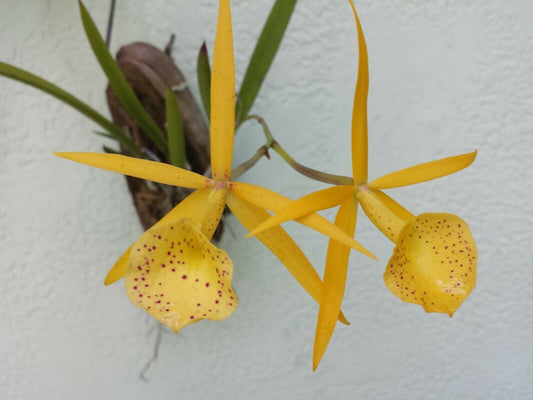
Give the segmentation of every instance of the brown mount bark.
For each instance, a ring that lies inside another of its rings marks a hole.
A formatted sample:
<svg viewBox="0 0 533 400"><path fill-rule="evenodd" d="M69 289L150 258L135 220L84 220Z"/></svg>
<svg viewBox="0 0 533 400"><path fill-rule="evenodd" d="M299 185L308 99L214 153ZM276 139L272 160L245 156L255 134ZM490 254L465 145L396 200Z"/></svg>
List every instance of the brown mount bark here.
<svg viewBox="0 0 533 400"><path fill-rule="evenodd" d="M209 129L204 116L187 86L185 79L168 54L147 43L136 42L121 48L116 55L117 63L142 104L163 132L165 132L165 93L167 88L173 88L179 104L185 137L187 161L191 170L201 174L209 173L210 160ZM164 185L132 177L126 177L129 189L140 220L145 230L152 226L190 193L188 189ZM108 86L106 93L108 104L114 123L133 139L144 152L162 162L169 162L167 155L162 153L122 106L113 90ZM121 147L122 153L129 154L125 148Z"/></svg>

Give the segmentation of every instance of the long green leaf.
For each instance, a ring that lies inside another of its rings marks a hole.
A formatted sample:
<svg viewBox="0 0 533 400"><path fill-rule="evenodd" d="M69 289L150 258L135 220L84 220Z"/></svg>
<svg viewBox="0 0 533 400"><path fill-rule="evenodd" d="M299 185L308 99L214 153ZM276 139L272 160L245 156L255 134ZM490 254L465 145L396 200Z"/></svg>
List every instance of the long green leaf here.
<svg viewBox="0 0 533 400"><path fill-rule="evenodd" d="M296 4L296 0L276 0L276 1L264 26L255 48L249 64L238 95L237 114L237 125L245 119L258 93L279 46L293 11Z"/></svg>
<svg viewBox="0 0 533 400"><path fill-rule="evenodd" d="M136 96L132 88L122 73L119 67L108 50L96 26L82 2L80 0L80 13L85 32L94 53L108 79L111 86L121 103L129 114L136 120L139 125L153 141L161 151L166 152L167 148L167 144L163 133L142 105Z"/></svg>
<svg viewBox="0 0 533 400"><path fill-rule="evenodd" d="M204 42L200 49L197 59L197 77L199 89L203 106L207 116L208 120L210 119L210 94L211 76L211 72L209 60L209 56L207 50L206 43Z"/></svg>
<svg viewBox="0 0 533 400"><path fill-rule="evenodd" d="M53 96L69 105L99 125L107 131L111 137L124 145L131 153L137 157L143 157L143 154L133 140L126 136L122 130L95 110L71 94L51 83L31 73L6 63L0 62L0 75L25 83Z"/></svg>
<svg viewBox="0 0 533 400"><path fill-rule="evenodd" d="M167 88L166 93L166 113L167 131L170 163L178 167L184 168L186 159L185 150L185 142L182 123L181 116L177 99L174 93L171 89Z"/></svg>
<svg viewBox="0 0 533 400"><path fill-rule="evenodd" d="M105 153L110 154L121 154L120 152L114 149L107 146L103 145L102 148Z"/></svg>

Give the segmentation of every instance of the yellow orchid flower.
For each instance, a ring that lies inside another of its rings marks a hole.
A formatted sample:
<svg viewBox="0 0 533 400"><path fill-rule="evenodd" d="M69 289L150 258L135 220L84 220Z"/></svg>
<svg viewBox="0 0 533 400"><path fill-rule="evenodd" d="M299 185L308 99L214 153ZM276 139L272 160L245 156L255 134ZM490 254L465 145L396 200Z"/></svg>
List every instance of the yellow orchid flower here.
<svg viewBox="0 0 533 400"><path fill-rule="evenodd" d="M292 201L267 189L248 184L230 181L235 120L235 79L231 17L229 0L220 0L212 70L210 128L212 179L190 171L167 164L114 154L61 152L55 155L84 164L164 184L197 189L144 234L122 255L109 272L105 280L106 285L125 277L127 294L132 302L175 331L191 323L204 319L217 320L229 316L237 305L237 298L231 286L233 265L226 253L209 243L226 205L247 229L251 229L271 217L267 211L276 212ZM304 254L282 227L273 227L256 237L277 256L306 291L319 303L322 292L322 281ZM316 213L299 218L299 222L331 237L372 257L371 253L333 224ZM347 323L339 309L338 317L343 323Z"/></svg>
<svg viewBox="0 0 533 400"><path fill-rule="evenodd" d="M269 219L251 231L248 236L253 236L289 220L301 219L310 213L340 205L334 224L352 237L355 231L358 207L359 203L369 218L396 246L384 274L384 282L391 292L405 301L422 305L427 312L444 312L451 316L475 286L477 252L474 240L465 222L455 215L441 213L420 215L416 217L387 195L382 190L424 182L454 173L470 165L475 159L476 151L469 153L421 164L392 173L368 182L367 100L369 80L367 49L363 32L353 1L349 0L355 17L358 40L359 57L358 76L355 92L352 119L352 155L353 185L339 185L307 195L283 208ZM317 367L332 336L344 294L349 254L349 248L339 242L330 240L328 248L324 277L324 289L318 317L313 356L313 370Z"/></svg>

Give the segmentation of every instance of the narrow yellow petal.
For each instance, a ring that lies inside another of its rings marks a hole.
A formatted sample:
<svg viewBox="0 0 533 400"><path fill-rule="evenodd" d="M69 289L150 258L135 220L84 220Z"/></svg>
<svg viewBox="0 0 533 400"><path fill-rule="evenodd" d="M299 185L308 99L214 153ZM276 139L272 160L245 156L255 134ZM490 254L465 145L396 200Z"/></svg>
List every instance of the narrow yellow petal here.
<svg viewBox="0 0 533 400"><path fill-rule="evenodd" d="M189 188L204 188L212 185L212 180L194 172L163 163L131 157L115 154L90 153L78 152L59 152L54 154L60 157L91 166L115 172L126 175L174 186L179 186Z"/></svg>
<svg viewBox="0 0 533 400"><path fill-rule="evenodd" d="M201 221L201 230L204 235L209 239L211 239L219 223L225 207L228 190L226 187L221 189L211 189L207 201L207 206L204 207L205 213Z"/></svg>
<svg viewBox="0 0 533 400"><path fill-rule="evenodd" d="M160 322L166 325L176 332L185 326L203 319L219 320L230 316L237 306L237 297L231 286L231 280L233 273L233 265L226 253L210 243L209 239L203 235L197 223L187 218L183 218L158 227L147 230L133 246L125 276L126 292L133 304L144 309Z"/></svg>
<svg viewBox="0 0 533 400"><path fill-rule="evenodd" d="M109 285L123 278L126 272L128 262L131 249L131 245L115 263L108 273L104 281L104 285Z"/></svg>
<svg viewBox="0 0 533 400"><path fill-rule="evenodd" d="M156 228L176 220L186 217L200 224L204 220L206 212L213 189L207 188L205 189L200 189L195 191L183 200L160 220L151 228ZM117 261L108 273L103 284L109 285L117 281L123 277L126 271L132 245L127 249Z"/></svg>
<svg viewBox="0 0 533 400"><path fill-rule="evenodd" d="M275 212L281 211L286 208L298 209L298 201L293 201L277 193L265 188L249 184L238 182L232 182L230 185L231 191L242 199L251 203L260 208ZM325 235L366 255L374 259L378 259L373 254L339 228L320 215L315 213L306 216L297 218L295 221Z"/></svg>
<svg viewBox="0 0 533 400"><path fill-rule="evenodd" d="M235 114L235 78L232 31L230 4L229 0L220 0L219 5L218 21L214 47L213 63L211 81L211 113L210 130L211 152L211 164L212 172L214 180L228 180L231 173L234 134Z"/></svg>
<svg viewBox="0 0 533 400"><path fill-rule="evenodd" d="M353 106L352 121L352 155L353 177L355 183L358 184L366 182L368 173L368 139L367 116L367 102L369 83L368 56L365 39L359 19L354 5L352 0L349 1L354 14L357 28L358 44L358 74Z"/></svg>
<svg viewBox="0 0 533 400"><path fill-rule="evenodd" d="M407 221L401 218L388 208L374 193L367 189L365 190L358 190L357 197L365 213L375 226L395 244L401 231Z"/></svg>
<svg viewBox="0 0 533 400"><path fill-rule="evenodd" d="M319 302L322 294L322 282L319 276L305 255L283 228L277 226L257 235L257 239L261 241L286 267L293 276L315 301ZM236 217L246 229L250 229L265 220L270 216L265 210L254 205L242 199L230 192L228 196L228 205ZM338 312L338 317L341 322L348 323L342 314Z"/></svg>
<svg viewBox="0 0 533 400"><path fill-rule="evenodd" d="M373 194L377 196L380 201L390 210L400 218L407 221L416 217L402 206L389 196L380 190L371 190Z"/></svg>
<svg viewBox="0 0 533 400"><path fill-rule="evenodd" d="M388 263L383 277L386 285L392 293L404 301L422 305L427 312L437 312L453 314L474 288L476 280L477 248L467 223L457 216L444 213L426 213L418 216L407 224L402 231L392 256Z"/></svg>
<svg viewBox="0 0 533 400"><path fill-rule="evenodd" d="M477 150L473 152L445 158L417 165L388 174L369 183L369 187L373 189L386 189L406 186L419 183L424 182L455 173L469 166L476 158Z"/></svg>
<svg viewBox="0 0 533 400"><path fill-rule="evenodd" d="M324 354L334 330L344 294L347 274L348 261L351 249L335 241L330 240L328 247L324 277L324 290L320 306L317 323L313 354L313 369L315 371ZM348 235L353 236L355 231L357 216L357 202L353 199L349 199L340 206L334 223Z"/></svg>
<svg viewBox="0 0 533 400"><path fill-rule="evenodd" d="M330 208L337 206L354 194L354 186L340 185L342 186L334 186L326 189L311 193L299 199L294 203L282 209L269 219L251 231L247 237L253 236L260 232L290 220L295 220L299 218L304 217L317 211Z"/></svg>

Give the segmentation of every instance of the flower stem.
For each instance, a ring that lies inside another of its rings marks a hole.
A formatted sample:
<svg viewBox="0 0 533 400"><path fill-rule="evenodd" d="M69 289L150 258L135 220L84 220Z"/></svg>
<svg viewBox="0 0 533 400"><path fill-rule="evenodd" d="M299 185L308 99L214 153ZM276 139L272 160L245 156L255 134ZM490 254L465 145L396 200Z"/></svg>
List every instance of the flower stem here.
<svg viewBox="0 0 533 400"><path fill-rule="evenodd" d="M250 169L264 156L268 157L268 148L263 144L250 159L244 162L232 170L231 175L231 180L235 180L243 174Z"/></svg>
<svg viewBox="0 0 533 400"><path fill-rule="evenodd" d="M268 150L271 148L291 167L301 174L315 180L335 185L353 185L353 179L345 176L330 174L304 166L293 159L274 138L268 126L263 118L257 115L248 115L245 120L255 119L262 127L266 140L265 145L261 146L251 158L234 169L232 173L232 180L238 177L254 166L259 160L263 156L270 158Z"/></svg>
<svg viewBox="0 0 533 400"><path fill-rule="evenodd" d="M353 185L353 179L349 177L338 175L331 174L307 167L295 161L282 147L277 141L274 141L271 148L279 154L287 163L291 167L301 174L315 180L335 185Z"/></svg>

